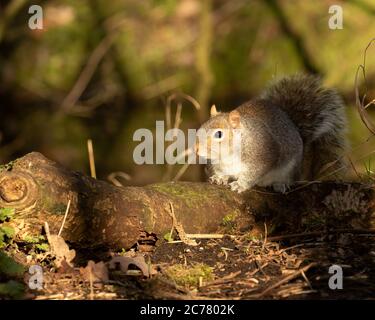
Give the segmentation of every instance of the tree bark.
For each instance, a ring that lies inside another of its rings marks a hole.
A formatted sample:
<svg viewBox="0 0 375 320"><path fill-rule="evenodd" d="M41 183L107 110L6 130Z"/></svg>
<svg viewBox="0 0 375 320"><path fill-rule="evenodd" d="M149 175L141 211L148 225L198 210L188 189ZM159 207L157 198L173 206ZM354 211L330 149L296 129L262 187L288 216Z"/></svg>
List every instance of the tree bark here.
<svg viewBox="0 0 375 320"><path fill-rule="evenodd" d="M143 187L117 187L103 181L93 179L80 173L70 171L40 154L33 152L3 167L0 172L0 208L14 208L16 212L14 219L28 234L40 235L45 221L49 224L51 233L57 234L63 222L68 200L72 201L61 234L66 241L85 247L106 246L112 249L130 248L145 234L154 234L158 239L171 230L172 224L172 210L178 223L182 225L186 233L240 233L248 232L250 236L259 236L266 231L268 235L318 231L347 228L354 229L375 229L374 194L372 186L358 183L328 182L316 182L297 186L294 191L284 195L264 189L254 189L241 194L234 193L226 187L211 185L207 183L175 182L154 184Z"/></svg>

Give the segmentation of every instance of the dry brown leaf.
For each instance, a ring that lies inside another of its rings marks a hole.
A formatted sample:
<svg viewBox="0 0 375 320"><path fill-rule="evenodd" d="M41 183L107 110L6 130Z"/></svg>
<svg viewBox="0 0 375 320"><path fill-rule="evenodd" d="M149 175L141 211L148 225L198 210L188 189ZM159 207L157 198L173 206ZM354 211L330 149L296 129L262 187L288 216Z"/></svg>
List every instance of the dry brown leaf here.
<svg viewBox="0 0 375 320"><path fill-rule="evenodd" d="M122 272L126 273L129 269L129 265L133 265L140 269L142 272L144 276L149 277L150 275L149 267L147 263L145 261L144 257L139 255L139 256L132 257L124 256L116 256L112 258L109 262L109 268L111 269L115 269L117 264L120 265L120 268Z"/></svg>
<svg viewBox="0 0 375 320"><path fill-rule="evenodd" d="M65 260L71 267L72 265L71 261L75 258L76 252L75 254L75 250L70 250L64 239L60 236L56 235L49 235L48 237L48 241L50 245L51 251L56 257L56 263L57 267L60 267L63 260Z"/></svg>
<svg viewBox="0 0 375 320"><path fill-rule="evenodd" d="M61 236L57 235L50 234L49 227L47 222L45 222L45 229L48 241L50 246L50 250L53 255L55 255L56 259L55 263L58 269L61 266L64 259L69 266L73 266L72 261L75 257L76 253L74 249L70 250L64 239Z"/></svg>
<svg viewBox="0 0 375 320"><path fill-rule="evenodd" d="M65 259L63 259L60 264L60 265L57 270L58 273L61 274L75 273L77 271L74 268L74 267L67 263Z"/></svg>
<svg viewBox="0 0 375 320"><path fill-rule="evenodd" d="M90 260L85 268L80 268L80 272L85 281L90 281L90 275L91 273L91 278L94 283L97 282L101 282L105 283L109 280L108 269L105 263L103 262L95 263L94 261Z"/></svg>

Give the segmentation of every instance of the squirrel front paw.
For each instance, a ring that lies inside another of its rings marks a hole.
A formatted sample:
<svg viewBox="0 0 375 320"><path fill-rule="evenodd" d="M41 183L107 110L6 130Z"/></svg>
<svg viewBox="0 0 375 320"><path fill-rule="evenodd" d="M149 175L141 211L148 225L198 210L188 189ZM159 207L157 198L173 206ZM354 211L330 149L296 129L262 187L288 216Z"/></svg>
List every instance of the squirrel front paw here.
<svg viewBox="0 0 375 320"><path fill-rule="evenodd" d="M242 182L238 180L236 181L234 181L229 184L231 189L231 190L236 192L241 193L245 191L251 187L246 183Z"/></svg>
<svg viewBox="0 0 375 320"><path fill-rule="evenodd" d="M229 176L223 176L215 174L209 178L209 182L213 184L223 185L227 185L229 180Z"/></svg>
<svg viewBox="0 0 375 320"><path fill-rule="evenodd" d="M273 186L274 191L279 192L283 194L285 194L289 189L289 185L281 183L274 183Z"/></svg>

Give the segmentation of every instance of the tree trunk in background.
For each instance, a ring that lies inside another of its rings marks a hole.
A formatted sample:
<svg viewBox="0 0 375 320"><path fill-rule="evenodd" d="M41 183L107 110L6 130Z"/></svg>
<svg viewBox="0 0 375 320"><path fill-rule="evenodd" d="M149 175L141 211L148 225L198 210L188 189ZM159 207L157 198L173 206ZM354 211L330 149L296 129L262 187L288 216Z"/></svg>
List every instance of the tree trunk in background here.
<svg viewBox="0 0 375 320"><path fill-rule="evenodd" d="M207 0L200 3L202 7L200 18L200 29L197 47L196 58L196 67L198 74L198 84L196 97L198 102L200 103L199 118L200 123L204 122L207 118L209 114L208 109L208 105L210 97L213 80L213 75L211 69L211 55L213 35L212 8L212 0Z"/></svg>
<svg viewBox="0 0 375 320"><path fill-rule="evenodd" d="M260 236L267 226L267 235L329 230L346 228L361 229L370 229L375 227L374 201L374 192L371 186L355 183L337 183L333 182L315 183L300 187L286 195L257 189L240 194L234 193L227 188L203 183L180 182L176 183L162 183L141 187L117 187L103 181L96 180L77 172L72 172L49 160L39 153L31 153L5 166L0 170L0 207L16 208L14 220L25 233L39 235L46 220L49 224L51 232L57 234L62 224L68 201L72 200L62 233L64 239L78 245L91 247L99 245L104 245L114 249L128 248L134 245L145 232L154 234L160 238L172 229L171 205L178 223L182 224L186 233L228 233L249 232L249 236Z"/></svg>

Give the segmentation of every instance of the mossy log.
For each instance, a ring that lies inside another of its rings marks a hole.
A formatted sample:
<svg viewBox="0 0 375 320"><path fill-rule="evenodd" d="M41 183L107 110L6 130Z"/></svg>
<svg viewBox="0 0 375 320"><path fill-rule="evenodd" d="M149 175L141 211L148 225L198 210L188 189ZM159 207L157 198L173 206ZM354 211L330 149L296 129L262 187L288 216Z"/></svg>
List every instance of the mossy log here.
<svg viewBox="0 0 375 320"><path fill-rule="evenodd" d="M0 208L13 208L17 211L13 220L18 222L29 234L36 235L41 233L44 222L48 222L51 233L58 233L63 222L69 199L70 207L61 234L66 241L83 246L106 246L113 249L130 248L145 234L153 234L160 238L172 228L172 210L176 219L183 227L186 233L246 232L257 237L267 229L267 235L329 230L335 228L371 229L375 227L374 200L374 192L372 186L358 183L316 182L298 186L295 190L285 195L262 189L254 189L242 194L234 193L227 188L206 183L179 182L161 183L140 187L117 187L103 181L96 180L78 172L73 172L46 158L39 153L33 152L3 167L0 172Z"/></svg>

